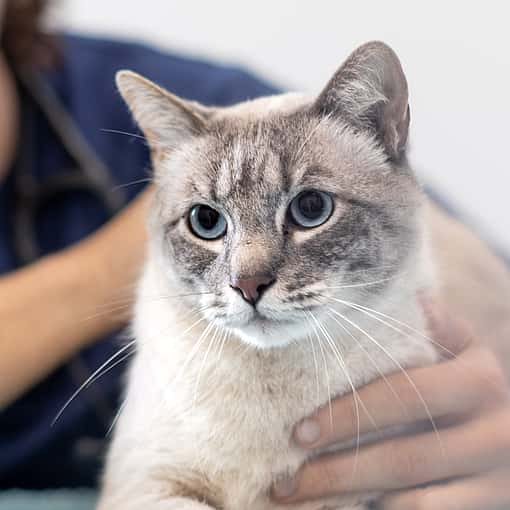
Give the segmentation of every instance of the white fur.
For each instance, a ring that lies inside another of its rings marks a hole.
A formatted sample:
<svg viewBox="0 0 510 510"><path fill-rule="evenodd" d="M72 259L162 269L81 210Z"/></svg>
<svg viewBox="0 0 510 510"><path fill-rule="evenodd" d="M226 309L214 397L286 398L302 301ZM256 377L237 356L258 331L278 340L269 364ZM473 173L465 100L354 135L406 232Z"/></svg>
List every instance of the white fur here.
<svg viewBox="0 0 510 510"><path fill-rule="evenodd" d="M293 425L332 397L351 391L350 382L334 357L330 354L323 360L316 344L315 349L320 371L317 381L314 357L303 330L295 330L294 342L280 348L262 349L250 348L233 334L226 343L219 358L216 346L203 362L209 344L204 340L190 360L197 340L206 327L205 320L186 332L196 319L185 304L154 298L168 293L169 277L152 248L140 284L135 314L134 330L139 349L131 367L125 405L119 420L109 456L99 510L192 510L205 507L207 503L181 497L180 486L209 487L222 498L224 510L260 510L277 507L268 497L269 487L280 476L294 473L307 457L307 453L292 444L291 435ZM403 277L391 284L374 308L423 331L423 318L416 299L417 291L432 285L426 242L403 270ZM407 367L431 362L436 358L432 346L420 336L406 337L363 315L342 309L349 317L376 338L397 361ZM322 318L341 352L353 383L357 388L380 375L363 351L333 323ZM397 366L366 337L353 331L359 342L377 363L383 373L395 371ZM336 499L300 505L303 509L316 510L326 503L345 510L365 508L359 501ZM339 295L349 301L349 288Z"/></svg>
<svg viewBox="0 0 510 510"><path fill-rule="evenodd" d="M285 310L277 289L269 288L257 305L260 314L289 322L252 322L254 311L235 292L230 292L225 325L230 329L228 339L215 329L215 318L190 307L193 300L165 299L171 289L179 288L177 275L165 260L156 235L150 241L148 257L138 291L133 328L138 348L129 373L126 397L108 457L99 510L207 510L212 505L227 510L278 510L267 494L271 486L279 477L294 474L310 454L293 444L291 437L294 424L330 400L397 368L427 364L437 357L431 344L420 333L406 335L336 301L334 308L347 317L354 340L325 311L315 315L323 324L342 359L338 359L316 332L315 318ZM399 277L389 281L380 293L361 303L424 332L424 318L417 300L417 292L432 289L434 280L427 238L423 230L414 251L400 271ZM160 108L157 101L149 111L146 104L155 95L182 114L190 106L127 72L118 77L119 86L139 122ZM216 117L260 118L293 110L309 101L301 95L283 95L251 101L212 113ZM379 169L381 178L389 171L383 149L375 144L371 151L364 150L371 139L359 136L338 124L337 137L350 137L348 160L363 169ZM369 75L345 84L354 98L342 106L360 116L376 101L383 101L378 66L368 67ZM347 498L334 498L299 505L301 510L319 510L325 507L346 510L362 510L371 494ZM399 76L402 91L407 88L398 61L391 51L374 42L364 48L382 55L390 67L389 78ZM158 128L185 133L201 123L199 114L192 114L193 123L155 123ZM341 300L358 302L361 293L353 287L338 288L334 294ZM172 152L172 164L159 154L159 166L178 166L185 152L182 148ZM350 61L361 72L366 66L359 50ZM150 91L136 99L131 96L137 82ZM233 169L241 159L242 146L233 147ZM336 125L326 116L316 126L319 131L326 124ZM172 168L161 174L174 182ZM262 239L252 249L264 249ZM424 220L417 219L416 224L424 230ZM314 136L313 130L304 143Z"/></svg>

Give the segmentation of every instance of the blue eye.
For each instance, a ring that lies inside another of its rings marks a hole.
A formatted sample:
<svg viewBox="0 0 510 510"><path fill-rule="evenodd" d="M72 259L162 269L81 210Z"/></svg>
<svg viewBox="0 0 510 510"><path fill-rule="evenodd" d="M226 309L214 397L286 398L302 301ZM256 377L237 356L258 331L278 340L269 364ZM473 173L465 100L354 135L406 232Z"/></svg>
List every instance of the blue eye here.
<svg viewBox="0 0 510 510"><path fill-rule="evenodd" d="M189 217L189 223L191 231L197 236L206 240L214 240L224 235L227 228L227 224L225 218L219 212L207 205L200 204L193 207L190 212Z"/></svg>
<svg viewBox="0 0 510 510"><path fill-rule="evenodd" d="M326 222L333 212L333 200L329 194L315 190L308 190L300 193L293 199L290 205L290 211L293 221L298 225L307 228L311 228L316 227Z"/></svg>

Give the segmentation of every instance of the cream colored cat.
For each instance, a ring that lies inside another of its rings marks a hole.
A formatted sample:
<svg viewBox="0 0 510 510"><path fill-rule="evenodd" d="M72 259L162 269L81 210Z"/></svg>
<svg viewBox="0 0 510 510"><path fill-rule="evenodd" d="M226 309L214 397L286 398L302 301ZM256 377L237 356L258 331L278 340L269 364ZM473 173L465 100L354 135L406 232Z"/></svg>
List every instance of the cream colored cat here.
<svg viewBox="0 0 510 510"><path fill-rule="evenodd" d="M316 99L290 94L254 100L228 108L210 108L180 99L128 70L118 74L117 84L151 146L156 179L156 191L150 214L148 254L137 297L133 326L138 349L129 371L126 397L109 454L99 506L100 510L191 510L195 509L264 510L278 507L267 495L274 480L296 471L309 455L291 442L293 425L331 399L388 372L433 361L437 355L426 339L401 323L423 332L424 320L416 296L433 288L432 269L422 211L422 194L406 161L405 150L409 120L407 84L397 57L385 44L374 42L362 46L351 55ZM373 494L309 502L298 506L304 509L362 509Z"/></svg>

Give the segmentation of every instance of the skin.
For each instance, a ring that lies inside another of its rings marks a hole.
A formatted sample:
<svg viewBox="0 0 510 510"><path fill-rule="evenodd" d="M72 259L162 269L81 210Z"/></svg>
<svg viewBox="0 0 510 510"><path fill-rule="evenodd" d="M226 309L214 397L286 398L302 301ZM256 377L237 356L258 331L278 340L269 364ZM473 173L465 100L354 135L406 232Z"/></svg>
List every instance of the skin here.
<svg viewBox="0 0 510 510"><path fill-rule="evenodd" d="M0 358L0 372L2 376L0 387L0 409L13 401L80 350L88 346L98 338L125 325L129 315L133 289L144 254L145 237L144 220L148 193L144 193L119 215L97 232L69 249L44 258L28 267L0 278Z"/></svg>
<svg viewBox="0 0 510 510"><path fill-rule="evenodd" d="M492 353L504 353L510 332L502 302L508 301L508 275L501 265L479 241L462 227L434 209L431 224L441 262L453 270L445 271L445 297L450 307L472 317L476 330L483 332L485 343L474 341L454 322L431 318L432 329L439 340L459 356L436 366L409 372L440 425L445 421L445 409L454 426L440 432L448 463L444 461L435 436L426 434L380 442L360 450L353 486L345 486L343 474L353 472L354 452L320 458L305 466L295 482L275 488L275 496L287 502L351 490L363 491L377 489L385 493L381 503L384 509L485 509L508 508L508 473L501 469L501 460L510 451L507 429L510 424L508 405L508 386L503 375L504 367ZM98 338L126 323L129 306L120 305L120 311L113 312L109 305L118 300L128 304L143 256L145 235L143 220L150 189L103 228L71 248L44 258L29 267L0 278L0 374L0 408L12 402L72 355ZM377 424L387 425L424 419L423 408L406 379L397 374L387 378L405 404L407 414L392 401L385 381L377 381L359 391ZM0 181L6 174L14 153L17 122L17 100L11 77L0 52ZM313 417L321 437L311 443L304 440L301 427L296 428L294 440L304 448L312 448L355 436L352 398L347 396L334 402L334 415L342 417L333 428L327 426L329 418L322 409ZM411 487L453 475L457 480L448 484L418 490ZM370 431L370 421L362 414L360 425L362 431ZM293 496L281 497L290 487L294 489ZM471 274L479 274L474 283L468 280ZM446 264L452 256L454 265ZM456 243L449 242L454 234Z"/></svg>
<svg viewBox="0 0 510 510"><path fill-rule="evenodd" d="M68 249L46 257L28 267L0 277L0 372L2 376L0 386L0 409L10 404L74 354L91 344L99 337L123 326L128 319L133 287L143 258L145 241L144 219L146 206L151 190L149 189L109 223L92 235ZM14 154L18 121L18 102L11 74L0 49L0 162L0 183L6 175Z"/></svg>
<svg viewBox="0 0 510 510"><path fill-rule="evenodd" d="M285 504L329 495L353 492L385 492L379 503L381 509L401 510L423 509L480 510L509 508L510 502L509 480L510 428L510 388L506 374L494 351L476 337L466 325L450 316L442 307L425 303L431 333L447 355L445 360L433 366L407 371L416 389L402 373L396 373L385 380L378 380L360 389L359 398L370 412L370 417L361 411L359 426L361 434L375 432L374 423L381 429L401 425L407 426L428 421L430 412L439 432L430 431L384 440L339 454L323 455L306 464L294 479L284 481L273 489L275 499ZM326 407L296 426L293 439L303 448L314 449L335 444L357 436L357 423L352 395L338 399L333 404L333 427ZM436 482L453 480L440 485ZM422 402L427 403L428 413Z"/></svg>

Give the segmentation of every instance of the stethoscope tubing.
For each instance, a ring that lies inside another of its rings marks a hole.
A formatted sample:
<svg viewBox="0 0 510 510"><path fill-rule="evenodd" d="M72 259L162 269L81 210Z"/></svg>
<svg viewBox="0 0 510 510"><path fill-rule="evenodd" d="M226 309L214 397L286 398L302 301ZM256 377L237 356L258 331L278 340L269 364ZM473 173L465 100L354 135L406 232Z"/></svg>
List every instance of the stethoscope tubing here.
<svg viewBox="0 0 510 510"><path fill-rule="evenodd" d="M102 203L106 216L109 218L116 214L126 203L126 197L122 188L116 187L106 166L86 140L76 123L52 88L41 75L35 72L18 71L16 74L23 99L22 127L17 160L14 170L15 189L11 216L13 243L13 247L20 266L31 263L41 256L42 252L39 246L37 235L37 219L41 209L55 199L70 192L86 192ZM33 176L33 153L34 147L33 116L34 110L39 110L44 116L66 152L74 163L73 167L69 168L45 178L42 182Z"/></svg>

